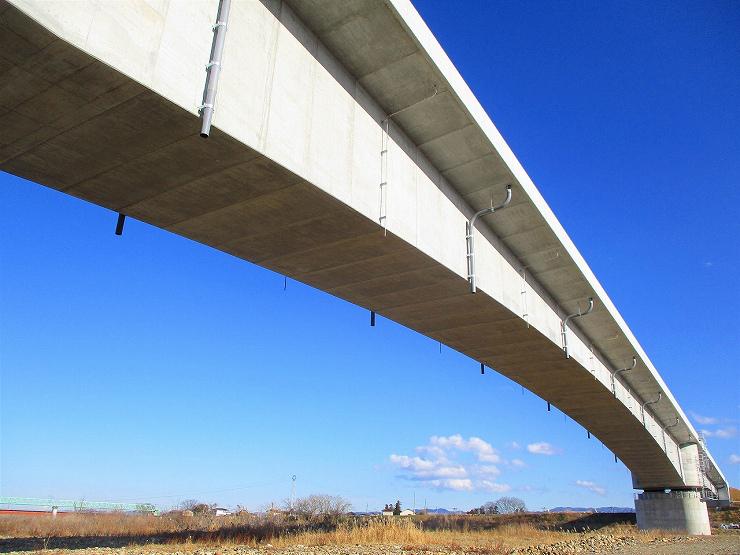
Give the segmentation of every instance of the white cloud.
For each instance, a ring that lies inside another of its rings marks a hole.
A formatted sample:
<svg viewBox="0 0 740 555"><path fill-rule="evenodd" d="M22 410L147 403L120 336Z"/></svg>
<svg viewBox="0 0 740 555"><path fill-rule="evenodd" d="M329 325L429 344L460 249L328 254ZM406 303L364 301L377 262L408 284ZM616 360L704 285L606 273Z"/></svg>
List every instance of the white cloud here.
<svg viewBox="0 0 740 555"><path fill-rule="evenodd" d="M411 470L415 472L432 470L436 467L436 463L434 461L423 459L419 457L410 457L403 455L392 454L390 457L391 462L402 468Z"/></svg>
<svg viewBox="0 0 740 555"><path fill-rule="evenodd" d="M468 442L469 448L477 454L479 460L483 462L498 463L502 460L494 448L490 444L479 438L475 437L471 437Z"/></svg>
<svg viewBox="0 0 740 555"><path fill-rule="evenodd" d="M449 436L432 436L430 439L430 445L438 447L444 449L454 448L461 449L464 444L464 440L460 434L456 434Z"/></svg>
<svg viewBox="0 0 740 555"><path fill-rule="evenodd" d="M497 483L486 480L481 480L478 484L479 489L489 492L496 493L505 493L511 491L511 486L505 484Z"/></svg>
<svg viewBox="0 0 740 555"><path fill-rule="evenodd" d="M467 476L467 470L462 466L443 466L426 473L416 474L421 478L463 478Z"/></svg>
<svg viewBox="0 0 740 555"><path fill-rule="evenodd" d="M538 442L527 445L527 450L529 453L549 456L559 454L561 450L546 442Z"/></svg>
<svg viewBox="0 0 740 555"><path fill-rule="evenodd" d="M477 437L473 436L466 440L459 434L448 436L431 436L430 443L432 448L436 447L443 450L454 449L462 451L469 451L475 453L481 462L486 462L497 463L502 460L491 444Z"/></svg>
<svg viewBox="0 0 740 555"><path fill-rule="evenodd" d="M462 466L446 466L439 461L435 461L419 458L421 457L410 457L403 455L391 454L390 461L400 468L409 471L411 478L419 480L445 478L463 478L467 476L467 470Z"/></svg>
<svg viewBox="0 0 740 555"><path fill-rule="evenodd" d="M692 411L691 414L692 419L701 425L710 425L718 423L718 419L714 417L701 415Z"/></svg>
<svg viewBox="0 0 740 555"><path fill-rule="evenodd" d="M439 489L446 489L456 491L471 491L474 489L473 482L469 479L448 479L446 480L432 480L428 482L429 486Z"/></svg>
<svg viewBox="0 0 740 555"><path fill-rule="evenodd" d="M734 427L727 427L725 428L721 428L714 430L701 430L702 434L707 437L715 437L721 439L728 439L734 437L737 433L737 429Z"/></svg>
<svg viewBox="0 0 740 555"><path fill-rule="evenodd" d="M606 489L591 481L581 480L577 480L576 485L586 489L598 495L602 496L606 496Z"/></svg>
<svg viewBox="0 0 740 555"><path fill-rule="evenodd" d="M521 445L517 442L516 441L513 441L506 444L509 449L515 450L517 450L521 449Z"/></svg>
<svg viewBox="0 0 740 555"><path fill-rule="evenodd" d="M439 461L447 460L445 451L441 447L428 445L426 446L422 446L416 447L416 451L420 453L425 453L429 456Z"/></svg>
<svg viewBox="0 0 740 555"><path fill-rule="evenodd" d="M488 476L498 476L501 472L499 468L494 465L486 465L477 467L477 470L480 474Z"/></svg>
<svg viewBox="0 0 740 555"><path fill-rule="evenodd" d="M729 458L729 462L732 464L740 464L740 455L732 453Z"/></svg>
<svg viewBox="0 0 740 555"><path fill-rule="evenodd" d="M523 460L516 458L510 461L511 466L518 468L522 468L526 466L526 464Z"/></svg>
<svg viewBox="0 0 740 555"><path fill-rule="evenodd" d="M481 438L473 436L466 438L459 434L447 436L432 436L427 445L415 447L416 456L397 454L390 454L389 460L400 472L398 477L415 481L432 488L459 491L480 491L499 492L510 491L510 486L492 481L501 474L501 469L496 464L500 463L509 466L508 461L504 460L493 446ZM516 465L524 464L517 459Z"/></svg>

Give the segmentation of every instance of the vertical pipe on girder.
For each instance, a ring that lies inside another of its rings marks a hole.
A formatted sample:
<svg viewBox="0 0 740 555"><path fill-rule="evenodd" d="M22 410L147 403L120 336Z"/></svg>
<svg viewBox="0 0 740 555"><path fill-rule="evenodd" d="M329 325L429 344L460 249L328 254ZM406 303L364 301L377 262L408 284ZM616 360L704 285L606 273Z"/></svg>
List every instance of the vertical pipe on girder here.
<svg viewBox="0 0 740 555"><path fill-rule="evenodd" d="M579 307L579 312L569 315L562 321L561 326L561 333L563 348L564 353L566 358L570 358L568 351L567 340L567 326L569 321L573 319L581 317L591 313L594 307L594 302L593 297L589 297L588 302L588 307L585 312L581 312Z"/></svg>
<svg viewBox="0 0 740 555"><path fill-rule="evenodd" d="M614 396L616 397L615 383L615 379L618 374L634 369L636 366L636 356L632 356L632 365L628 367L622 368L612 372L611 379L612 391Z"/></svg>
<svg viewBox="0 0 740 555"><path fill-rule="evenodd" d="M219 76L220 75L227 24L230 8L231 0L220 0L216 22L213 26L213 39L209 63L206 67L207 75L203 95L202 103L199 109L201 116L202 122L200 134L201 138L208 138L210 134L211 123L213 116Z"/></svg>
<svg viewBox="0 0 740 555"><path fill-rule="evenodd" d="M642 422L644 427L646 426L645 417L645 408L647 405L651 405L656 404L662 399L662 392L658 392L658 396L655 400L643 402L641 406L641 410Z"/></svg>
<svg viewBox="0 0 740 555"><path fill-rule="evenodd" d="M491 214L506 207L510 204L512 197L512 185L507 185L506 190L506 195L505 200L500 204L494 207L492 201L490 207L481 210L475 213L471 219L466 224L466 259L468 275L468 279L471 293L476 293L477 289L476 284L474 250L474 230L476 221L482 216Z"/></svg>
<svg viewBox="0 0 740 555"><path fill-rule="evenodd" d="M672 428L678 425L679 423L679 419L680 418L676 417L674 424L669 425L664 427L662 430L662 437L663 441L664 451L667 455L667 446L666 437L665 431L670 428Z"/></svg>
<svg viewBox="0 0 740 555"><path fill-rule="evenodd" d="M115 235L121 236L124 228L124 225L126 216L123 214L119 213L118 215L117 222L115 230Z"/></svg>

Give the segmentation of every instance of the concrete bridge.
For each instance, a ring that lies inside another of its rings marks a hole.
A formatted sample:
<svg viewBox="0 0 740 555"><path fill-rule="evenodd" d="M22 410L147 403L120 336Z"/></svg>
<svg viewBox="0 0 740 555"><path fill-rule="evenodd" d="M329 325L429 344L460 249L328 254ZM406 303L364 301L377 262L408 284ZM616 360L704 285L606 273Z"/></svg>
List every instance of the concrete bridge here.
<svg viewBox="0 0 740 555"><path fill-rule="evenodd" d="M565 412L606 445L632 471L639 525L709 533L705 498L728 501L728 483L654 366L500 134L408 0L230 0L124 2L0 0L0 169L59 190L290 276L434 338L507 376Z"/></svg>

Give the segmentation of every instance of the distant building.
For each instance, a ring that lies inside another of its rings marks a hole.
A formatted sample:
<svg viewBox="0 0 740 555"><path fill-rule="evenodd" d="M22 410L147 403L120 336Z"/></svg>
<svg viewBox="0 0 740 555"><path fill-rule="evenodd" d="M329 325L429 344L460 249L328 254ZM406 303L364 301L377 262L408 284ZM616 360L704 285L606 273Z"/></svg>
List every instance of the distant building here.
<svg viewBox="0 0 740 555"><path fill-rule="evenodd" d="M228 516L232 514L232 513L229 509L220 507L217 507L213 508L213 514L218 517L221 516Z"/></svg>
<svg viewBox="0 0 740 555"><path fill-rule="evenodd" d="M415 515L415 512L413 510L409 509L406 509L401 511L399 516L411 516Z"/></svg>
<svg viewBox="0 0 740 555"><path fill-rule="evenodd" d="M381 516L393 516L393 509L389 510L385 509L387 510L383 510L381 514L383 515Z"/></svg>

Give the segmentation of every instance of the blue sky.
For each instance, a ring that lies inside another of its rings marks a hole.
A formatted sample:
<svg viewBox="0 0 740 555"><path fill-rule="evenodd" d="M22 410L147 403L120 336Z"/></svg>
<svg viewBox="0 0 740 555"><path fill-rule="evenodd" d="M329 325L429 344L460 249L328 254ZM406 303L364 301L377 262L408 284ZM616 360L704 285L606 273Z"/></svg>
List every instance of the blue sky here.
<svg viewBox="0 0 740 555"><path fill-rule="evenodd" d="M131 219L122 238L113 235L116 214L6 174L0 174L0 234L1 494L96 500L144 500L170 507L185 497L254 509L289 497L293 473L298 495L320 492L346 496L359 511L399 499L405 504L469 508L507 493L522 497L531 508L559 505L632 505L630 473L580 427L556 410L546 413L545 402L493 372L481 377L475 362L382 318L370 329L367 312L293 281L283 290L283 277ZM740 193L740 5L732 2L469 2L419 1L414 3L526 168L697 427L710 431L709 446L731 482L740 483L739 407L740 309L738 249ZM474 491L446 488L428 479L413 457L437 451L450 461L450 480L464 472L478 477Z"/></svg>

